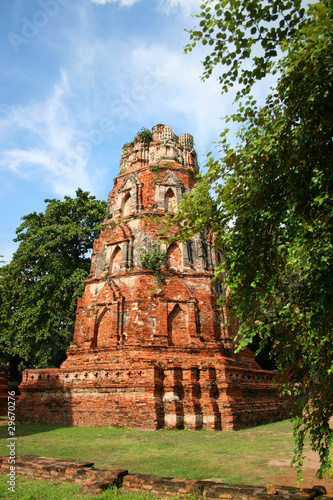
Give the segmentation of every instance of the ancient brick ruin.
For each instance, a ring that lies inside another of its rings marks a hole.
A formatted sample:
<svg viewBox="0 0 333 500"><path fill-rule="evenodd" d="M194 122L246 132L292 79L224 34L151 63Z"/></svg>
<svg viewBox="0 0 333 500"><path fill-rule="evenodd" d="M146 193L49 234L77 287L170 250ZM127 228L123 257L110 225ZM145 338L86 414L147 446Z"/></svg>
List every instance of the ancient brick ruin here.
<svg viewBox="0 0 333 500"><path fill-rule="evenodd" d="M30 455L16 457L16 474L37 480L68 482L80 484L82 492L92 495L98 495L109 488L116 487L123 492L136 492L149 493L159 498L186 498L234 500L315 500L333 500L333 492L327 492L326 488L321 485L310 488L302 488L266 484L266 486L236 485L225 483L213 479L199 480L157 476L130 472L126 469L115 468L111 469L103 469L95 468L93 462L76 461ZM10 469L7 457L0 457L0 475L9 475Z"/></svg>
<svg viewBox="0 0 333 500"><path fill-rule="evenodd" d="M161 235L162 217L176 209L184 193L189 193L194 186L198 169L192 136L186 133L176 136L170 126L155 125L152 136L139 134L134 142L123 146L119 173L108 199L109 216L104 222L100 237L95 241L90 275L85 284L85 292L78 302L74 338L67 352L67 358L60 369L28 370L24 371L17 413L21 423L49 423L63 425L123 426L150 429L167 428L214 429L236 429L281 419L285 412L276 388L272 385L273 373L259 369L251 352L233 353L232 344L234 333L232 326L225 326L215 304L223 284L211 281L220 256L209 234L199 234L187 243L168 243L166 235ZM142 248L151 253L157 243L166 253L166 258L159 278L154 270L144 268L142 262ZM151 215L155 215L155 221L148 220Z"/></svg>

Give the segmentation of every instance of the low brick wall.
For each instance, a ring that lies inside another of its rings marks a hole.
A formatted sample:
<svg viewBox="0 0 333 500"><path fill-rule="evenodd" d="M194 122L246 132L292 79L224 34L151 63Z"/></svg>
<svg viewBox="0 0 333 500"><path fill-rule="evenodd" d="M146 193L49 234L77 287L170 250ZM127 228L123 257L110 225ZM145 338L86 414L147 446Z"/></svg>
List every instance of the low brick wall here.
<svg viewBox="0 0 333 500"><path fill-rule="evenodd" d="M173 496L186 497L195 495L198 498L208 499L243 500L297 500L306 499L311 500L320 495L320 500L333 500L333 496L328 495L323 487L315 487L311 489L303 489L291 487L268 485L264 487L245 485L235 485L208 480L191 480L178 478L153 476L144 474L129 474L124 477L122 489L138 491L148 491L162 498Z"/></svg>
<svg viewBox="0 0 333 500"><path fill-rule="evenodd" d="M107 470L103 469L94 469L93 463L85 462L79 462L29 455L16 457L15 470L15 474L29 476L33 479L52 481L56 480L73 482L82 484L84 488L92 492L98 493L110 487L121 487L124 476L128 474L128 470L120 469ZM0 474L5 475L9 474L10 470L7 457L0 457Z"/></svg>
<svg viewBox="0 0 333 500"><path fill-rule="evenodd" d="M29 476L34 479L52 481L56 480L80 483L85 490L91 493L98 494L110 487L114 486L123 490L148 492L162 498L177 496L181 498L196 495L198 499L249 500L311 500L317 497L321 500L333 500L333 493L327 493L323 486L315 486L310 489L270 485L264 487L245 485L234 485L208 480L194 480L178 478L154 476L145 474L131 474L125 469L95 469L92 462L80 462L28 455L16 458L15 474ZM9 473L8 457L0 457L0 474L5 475Z"/></svg>

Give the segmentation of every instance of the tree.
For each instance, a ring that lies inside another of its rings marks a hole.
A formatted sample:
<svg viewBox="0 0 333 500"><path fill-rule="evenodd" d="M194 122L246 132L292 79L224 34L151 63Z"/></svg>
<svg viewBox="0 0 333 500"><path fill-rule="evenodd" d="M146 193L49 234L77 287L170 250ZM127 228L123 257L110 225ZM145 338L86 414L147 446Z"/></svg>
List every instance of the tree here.
<svg viewBox="0 0 333 500"><path fill-rule="evenodd" d="M311 447L319 453L321 465L318 475L331 470L330 454L333 434L328 422L333 413L333 171L332 167L333 97L333 10L330 0L323 0L303 9L299 0L224 0L220 2L207 1L201 6L200 27L190 31L191 44L185 50L191 50L199 41L213 49L204 61L204 79L211 75L215 67L224 66L220 79L223 94L237 84L236 100L238 111L225 119L238 125L236 146L229 144L228 129L221 133L221 159L215 160L210 152L207 159L207 172L198 178L198 187L186 196L172 220L181 228L177 236L186 239L207 227L213 231L216 243L223 251L223 260L218 269L218 274L223 273L228 294L224 299L232 305L231 313L239 318L238 349L248 345L259 334L262 350L270 341L272 353L282 376L281 390L291 395L294 407L294 425L296 446L294 461L299 468L302 464L305 434L309 434ZM255 84L270 73L276 75L276 84L261 109L250 94Z"/></svg>
<svg viewBox="0 0 333 500"><path fill-rule="evenodd" d="M0 346L11 356L19 355L26 366L34 368L57 366L65 359L65 351L73 335L76 304L76 299L83 293L84 281L88 274L90 266L90 257L88 253L92 247L94 239L98 236L101 222L105 214L105 203L78 188L75 199L65 195L64 200L50 199L44 200L47 204L45 212L38 213L34 212L23 217L23 222L16 231L17 235L16 241L20 242L11 262L0 269Z"/></svg>

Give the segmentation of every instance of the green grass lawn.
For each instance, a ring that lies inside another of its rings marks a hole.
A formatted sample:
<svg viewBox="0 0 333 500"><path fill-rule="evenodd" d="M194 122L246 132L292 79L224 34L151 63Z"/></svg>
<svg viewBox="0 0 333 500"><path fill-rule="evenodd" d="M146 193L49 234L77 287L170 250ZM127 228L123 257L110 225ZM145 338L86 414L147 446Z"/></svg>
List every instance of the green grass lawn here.
<svg viewBox="0 0 333 500"><path fill-rule="evenodd" d="M64 484L58 482L50 483L46 481L33 481L24 477L20 477L17 481L15 489L15 493L8 491L6 482L6 478L0 476L0 499L23 500L79 500L95 498L99 500L156 500L156 497L148 494L129 492L124 492L113 489L107 490L97 497L91 497L81 491L79 485L70 483Z"/></svg>
<svg viewBox="0 0 333 500"><path fill-rule="evenodd" d="M137 472L156 475L198 479L219 478L231 483L264 485L270 472L268 462L272 457L291 460L294 446L291 421L281 422L235 432L225 431L217 432L204 430L198 431L183 430L173 431L168 430L152 431L129 430L123 428L89 427L59 427L47 425L19 425L16 429L17 444L16 455L25 455L29 454L73 460L94 462L96 467L108 468L117 467L125 468L133 473ZM7 423L3 419L0 423L0 437L7 438ZM0 443L0 456L7 456L7 439L2 439ZM274 471L279 474L279 468L275 467Z"/></svg>

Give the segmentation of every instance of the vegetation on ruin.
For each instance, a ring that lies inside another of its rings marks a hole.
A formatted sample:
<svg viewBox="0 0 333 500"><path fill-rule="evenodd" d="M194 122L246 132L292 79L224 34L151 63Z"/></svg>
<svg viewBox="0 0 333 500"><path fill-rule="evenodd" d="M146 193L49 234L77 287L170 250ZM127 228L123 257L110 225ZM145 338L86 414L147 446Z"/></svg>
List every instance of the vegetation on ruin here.
<svg viewBox="0 0 333 500"><path fill-rule="evenodd" d="M126 153L128 157L129 151L129 149L133 148L136 142L138 141L145 144L148 147L153 138L153 134L151 130L144 127L136 134L136 135L131 142L127 143L122 147L126 149Z"/></svg>
<svg viewBox="0 0 333 500"><path fill-rule="evenodd" d="M140 249L140 258L141 264L144 269L149 269L155 271L156 279L158 284L163 284L163 276L161 270L166 259L167 251L161 251L159 244L156 243L152 245L151 251L149 251L142 247Z"/></svg>
<svg viewBox="0 0 333 500"><path fill-rule="evenodd" d="M199 26L189 32L191 41L185 50L190 51L200 42L209 49L204 62L203 80L219 69L222 94L234 90L236 111L225 119L237 133L235 139L226 128L221 135L219 160L208 154L206 172L198 180L198 187L185 197L169 224L177 222L182 231L176 236L185 239L206 228L211 229L217 245L223 252L223 259L217 271L226 276L227 301L233 306L229 313L239 317L240 327L238 338L239 348L250 344L255 335L260 337L260 349L271 343L271 353L282 375L282 391L291 395L294 404L296 449L294 461L299 468L303 462L304 436L309 433L312 449L319 453L321 464L319 475L332 470L331 456L333 432L328 423L333 413L333 190L333 119L333 6L329 0L313 3L304 10L301 0L231 0L217 1L204 1L198 16ZM268 75L275 75L276 85L261 108L255 100L256 84Z"/></svg>
<svg viewBox="0 0 333 500"><path fill-rule="evenodd" d="M152 131L148 129L143 127L138 133L136 137L137 140L143 143L147 146L149 146L149 145L152 140L153 135Z"/></svg>
<svg viewBox="0 0 333 500"><path fill-rule="evenodd" d="M134 146L134 138L131 142L127 143L124 144L122 149L126 150L125 151L125 157L128 158L129 156L130 148L131 150Z"/></svg>
<svg viewBox="0 0 333 500"><path fill-rule="evenodd" d="M84 292L84 280L88 276L91 260L90 252L94 240L98 235L106 209L106 202L97 200L87 192L77 189L75 199L65 195L64 201L47 198L45 211L40 213L34 212L22 217L23 222L16 231L19 246L10 263L0 268L0 344L2 351L7 353L10 357L19 356L23 365L33 368L58 366L65 358L65 351L73 337L76 303L78 297Z"/></svg>
<svg viewBox="0 0 333 500"><path fill-rule="evenodd" d="M149 167L150 171L154 172L155 173L159 173L161 171L161 167L158 165L154 166L151 166Z"/></svg>
<svg viewBox="0 0 333 500"><path fill-rule="evenodd" d="M148 269L156 271L160 271L163 263L166 258L166 251L161 251L160 246L156 243L152 245L151 251L149 251L142 247L140 249L140 260L143 268Z"/></svg>

